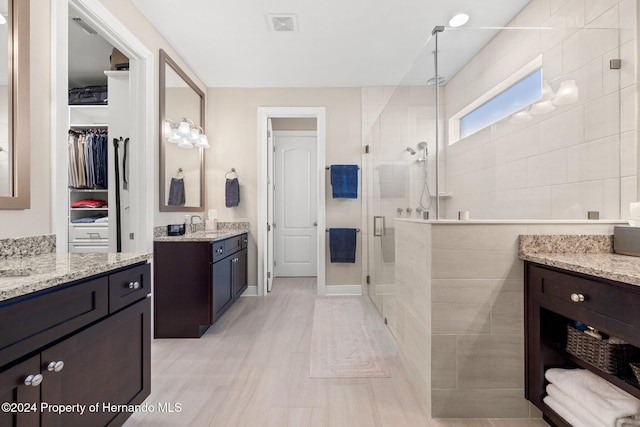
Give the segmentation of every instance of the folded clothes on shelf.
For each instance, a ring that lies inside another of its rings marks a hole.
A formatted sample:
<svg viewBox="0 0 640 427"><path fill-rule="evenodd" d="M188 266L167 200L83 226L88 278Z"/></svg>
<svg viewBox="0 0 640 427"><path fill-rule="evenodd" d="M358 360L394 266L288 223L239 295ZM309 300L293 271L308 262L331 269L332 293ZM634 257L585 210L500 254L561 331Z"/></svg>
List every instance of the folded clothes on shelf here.
<svg viewBox="0 0 640 427"><path fill-rule="evenodd" d="M78 218L73 219L72 218L71 223L77 224L84 223L107 223L108 221L108 217L104 215L93 215L93 216Z"/></svg>
<svg viewBox="0 0 640 427"><path fill-rule="evenodd" d="M107 208L108 206L107 201L98 199L83 199L71 203L71 208Z"/></svg>

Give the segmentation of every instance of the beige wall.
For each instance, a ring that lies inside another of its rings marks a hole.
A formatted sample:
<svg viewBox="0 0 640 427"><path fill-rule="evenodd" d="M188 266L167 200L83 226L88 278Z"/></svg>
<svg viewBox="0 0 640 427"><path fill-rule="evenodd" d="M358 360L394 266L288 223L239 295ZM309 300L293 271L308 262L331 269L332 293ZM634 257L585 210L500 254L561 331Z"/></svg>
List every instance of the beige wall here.
<svg viewBox="0 0 640 427"><path fill-rule="evenodd" d="M257 107L326 107L326 161L327 165L341 163L356 164L360 165L362 152L361 139L361 97L359 88L285 89L248 89L210 88L208 92L207 120L212 148L207 151L207 193L208 207L217 209L220 221L248 220L251 225L251 235L253 242L250 246L249 286L257 284L257 269L256 248L258 207L257 144ZM357 200L332 200L327 172L326 227L361 227L362 196ZM327 264L326 284L361 284L361 270L360 249L355 264ZM236 168L240 180L241 202L237 208L226 208L224 202L224 174L232 168Z"/></svg>
<svg viewBox="0 0 640 427"><path fill-rule="evenodd" d="M51 222L51 178L50 157L51 153L50 140L50 60L51 56L50 25L50 2L45 0L31 0L31 37L30 68L31 136L31 202L30 209L22 210L0 210L0 237L16 237L50 233L52 229Z"/></svg>
<svg viewBox="0 0 640 427"><path fill-rule="evenodd" d="M202 82L182 59L133 4L130 0L100 0L103 5L135 35L154 55L154 81L152 85L154 92L154 120L157 121L159 92L159 50L163 49L196 84L206 93L206 88ZM184 213L159 213L159 181L158 177L159 151L158 137L156 135L154 143L154 152L148 154L153 155L155 168L153 172L154 182L153 188L154 194L154 226L164 225L177 221L182 222Z"/></svg>

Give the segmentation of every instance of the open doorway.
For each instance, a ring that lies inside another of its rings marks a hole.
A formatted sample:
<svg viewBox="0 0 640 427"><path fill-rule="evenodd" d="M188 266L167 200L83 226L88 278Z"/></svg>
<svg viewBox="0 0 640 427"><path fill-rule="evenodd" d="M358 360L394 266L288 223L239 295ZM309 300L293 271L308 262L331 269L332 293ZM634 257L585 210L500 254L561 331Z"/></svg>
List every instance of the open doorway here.
<svg viewBox="0 0 640 427"><path fill-rule="evenodd" d="M325 167L325 108L292 107L262 108L258 110L258 140L259 204L258 221L265 226L258 226L258 295L264 295L270 292L274 277L317 276L317 294L324 294L325 286Z"/></svg>
<svg viewBox="0 0 640 427"><path fill-rule="evenodd" d="M155 133L153 99L154 65L153 54L114 16L97 0L70 0L52 3L52 39L54 43L52 50L52 70L53 74L52 97L55 101L55 106L52 110L52 162L53 224L57 237L57 251L66 251L72 249L70 230L71 219L81 215L71 213L70 207L68 134L72 118L68 103L69 77L70 32L79 29L73 26L79 21L70 21L71 17L79 18L88 31L93 31L109 45L116 48L129 59L128 79L124 80L119 76L114 77L112 87L120 86L122 105L129 107L127 117L120 117L118 126L109 126L109 163L115 166L113 140L116 133L129 141L126 162L123 156L124 147L121 142L119 160L121 179L127 179L126 199L123 192L123 201L126 206L122 206L123 226L120 234L123 252L151 252L153 242L153 192L149 183L153 182L154 137ZM108 241L108 251L114 251L116 238L112 237L112 230L109 226L109 234L105 240L98 232L98 239ZM109 189L109 222L111 222L111 206L114 199ZM95 230L93 234L87 233L87 239L96 237ZM122 175L123 164L126 169L126 175ZM123 108L114 108L115 112L121 112ZM107 115L107 121L115 121ZM74 200L82 195L73 195ZM128 169L127 164L136 166Z"/></svg>

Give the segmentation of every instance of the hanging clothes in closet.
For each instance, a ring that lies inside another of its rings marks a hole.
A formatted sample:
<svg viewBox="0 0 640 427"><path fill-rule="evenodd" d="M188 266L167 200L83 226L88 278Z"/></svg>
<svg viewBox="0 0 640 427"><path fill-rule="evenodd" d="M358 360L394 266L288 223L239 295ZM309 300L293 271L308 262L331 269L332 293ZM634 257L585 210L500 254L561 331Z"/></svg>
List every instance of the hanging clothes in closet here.
<svg viewBox="0 0 640 427"><path fill-rule="evenodd" d="M107 188L107 136L106 131L96 130L79 131L70 129L68 141L69 161L68 175L70 187L79 188Z"/></svg>

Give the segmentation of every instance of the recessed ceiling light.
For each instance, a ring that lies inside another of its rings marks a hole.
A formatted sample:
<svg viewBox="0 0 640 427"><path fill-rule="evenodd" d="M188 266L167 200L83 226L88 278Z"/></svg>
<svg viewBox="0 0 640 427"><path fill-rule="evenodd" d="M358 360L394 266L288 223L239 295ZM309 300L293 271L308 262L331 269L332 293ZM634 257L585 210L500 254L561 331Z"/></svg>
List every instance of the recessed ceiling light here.
<svg viewBox="0 0 640 427"><path fill-rule="evenodd" d="M450 19L449 24L450 27L454 27L454 28L462 26L467 23L469 19L469 15L462 13L456 15Z"/></svg>
<svg viewBox="0 0 640 427"><path fill-rule="evenodd" d="M296 14L268 14L269 26L271 31L278 32L297 32L297 18Z"/></svg>

